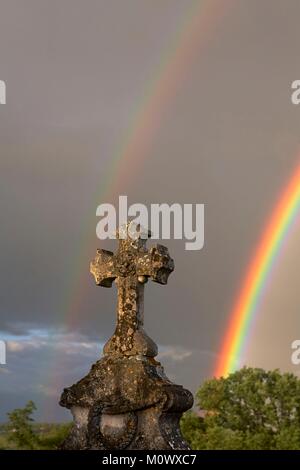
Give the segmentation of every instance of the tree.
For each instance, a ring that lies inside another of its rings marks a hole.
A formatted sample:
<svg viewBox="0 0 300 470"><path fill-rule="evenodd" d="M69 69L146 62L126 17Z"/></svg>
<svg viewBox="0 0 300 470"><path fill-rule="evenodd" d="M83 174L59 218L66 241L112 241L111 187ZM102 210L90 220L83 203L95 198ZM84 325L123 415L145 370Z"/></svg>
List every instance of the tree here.
<svg viewBox="0 0 300 470"><path fill-rule="evenodd" d="M205 410L204 418L200 418L194 413L186 414L182 421L182 431L192 448L197 449L300 449L300 380L294 375L290 373L281 374L278 370L268 371L262 369L245 367L225 378L208 380L201 386L196 395L196 404L201 410Z"/></svg>
<svg viewBox="0 0 300 470"><path fill-rule="evenodd" d="M205 448L206 441L205 432L205 422L203 418L198 416L192 411L187 411L182 417L180 423L181 431L184 437L191 447L193 449L200 449Z"/></svg>
<svg viewBox="0 0 300 470"><path fill-rule="evenodd" d="M39 446L39 450L43 450L50 449L55 450L59 449L64 440L65 440L70 432L73 423L61 423L59 424L55 424L41 425L39 431L38 438ZM41 427L45 428L43 433Z"/></svg>
<svg viewBox="0 0 300 470"><path fill-rule="evenodd" d="M7 425L7 430L9 434L8 440L12 442L20 449L28 449L32 450L36 448L38 443L38 438L34 432L32 424L33 420L32 415L36 408L36 407L33 401L29 401L24 408L20 409L16 409L9 413L8 412L9 421Z"/></svg>

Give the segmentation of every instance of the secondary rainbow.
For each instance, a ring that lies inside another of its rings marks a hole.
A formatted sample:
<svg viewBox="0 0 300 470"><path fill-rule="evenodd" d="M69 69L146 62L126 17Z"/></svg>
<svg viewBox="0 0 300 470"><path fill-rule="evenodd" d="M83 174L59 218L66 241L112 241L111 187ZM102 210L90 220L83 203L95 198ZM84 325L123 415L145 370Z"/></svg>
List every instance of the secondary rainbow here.
<svg viewBox="0 0 300 470"><path fill-rule="evenodd" d="M174 102L181 87L191 72L193 63L200 60L214 35L218 30L218 26L224 15L235 2L231 0L197 0L193 2L188 2L173 37L163 52L157 65L150 79L145 85L140 98L134 105L131 115L128 119L128 128L117 144L115 153L111 156L111 162L108 170L102 178L105 183L91 198L91 206L96 209L97 205L103 202L111 202L120 194L125 194L130 181L136 177L142 164L151 154L151 148ZM72 331L78 329L86 307L84 303L88 304L86 297L86 281L88 274L88 264L92 254L90 250L95 240L95 230L91 230L87 222L83 220L82 225L81 243L82 247L70 267L69 286L66 290L66 295L61 309L65 327ZM61 390L62 384L58 383L58 379L53 379L50 388Z"/></svg>
<svg viewBox="0 0 300 470"><path fill-rule="evenodd" d="M218 377L225 376L233 372L242 365L244 354L247 347L248 338L252 337L251 330L254 324L256 315L259 311L260 302L264 296L265 288L275 266L277 260L299 215L300 209L300 164L298 164L291 177L288 183L283 190L259 241L252 258L230 316L227 329L218 357L214 372L214 376Z"/></svg>
<svg viewBox="0 0 300 470"><path fill-rule="evenodd" d="M93 195L91 204L95 207L102 202L112 202L120 194L125 194L130 181L136 177L143 163L151 153L151 148L159 131L163 126L164 119L175 101L180 88L188 77L191 71L193 63L199 60L204 51L208 46L212 37L217 31L218 24L234 2L230 0L198 0L190 4L180 19L179 25L168 47L163 51L160 62L157 67L153 76L145 85L145 88L140 100L131 114L127 131L121 138L115 152L111 157L111 163L108 171L104 178L106 182L98 192ZM83 310L83 301L85 297L85 279L87 271L87 263L91 256L90 249L95 239L95 231L90 229L90 236L83 232L82 239L82 249L74 262L74 266L71 270L70 285L63 309L67 326L72 329L76 329ZM83 221L82 226L88 228L88 224Z"/></svg>

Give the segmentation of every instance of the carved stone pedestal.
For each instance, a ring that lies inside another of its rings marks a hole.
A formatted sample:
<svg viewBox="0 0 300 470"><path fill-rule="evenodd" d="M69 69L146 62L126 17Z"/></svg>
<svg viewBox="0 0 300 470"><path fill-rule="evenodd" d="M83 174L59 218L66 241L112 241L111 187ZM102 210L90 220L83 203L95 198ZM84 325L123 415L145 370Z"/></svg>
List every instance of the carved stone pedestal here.
<svg viewBox="0 0 300 470"><path fill-rule="evenodd" d="M173 384L165 375L161 364L156 361L157 348L154 342L148 337L143 328L144 285L149 278L164 285L174 268L174 264L166 248L160 245L147 250L145 245L147 241L140 235L134 240L128 237L119 241L119 248L116 255L104 250L98 250L96 258L91 264L91 271L98 285L110 287L115 279L118 287L117 327L114 334L104 347L104 357L95 363L88 374L77 383L64 390L60 401L60 405L70 409L74 418L74 426L63 445L63 449L97 449L110 450L117 449L155 450L172 449L177 450L189 448L179 432L179 420L183 412L191 408L193 401L192 394L181 386Z"/></svg>
<svg viewBox="0 0 300 470"><path fill-rule="evenodd" d="M129 357L104 357L94 364L89 374L76 384L65 390L62 395L60 404L71 409L74 417L75 425L73 430L63 446L68 449L188 449L187 445L181 436L178 424L181 414L192 406L193 400L191 393L180 386L171 383L164 374L162 367L155 359L141 356Z"/></svg>

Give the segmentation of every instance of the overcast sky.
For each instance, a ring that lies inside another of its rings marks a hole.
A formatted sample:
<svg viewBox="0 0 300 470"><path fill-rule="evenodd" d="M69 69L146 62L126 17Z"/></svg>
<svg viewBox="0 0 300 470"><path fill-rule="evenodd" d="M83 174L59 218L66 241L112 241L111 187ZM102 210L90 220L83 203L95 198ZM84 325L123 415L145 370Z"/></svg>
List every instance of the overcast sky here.
<svg viewBox="0 0 300 470"><path fill-rule="evenodd" d="M300 6L299 0L214 0L216 12L208 16L207 33L194 37L192 58L188 61L173 97L164 109L163 118L146 151L136 161L113 169L117 154L147 94L174 53L192 8L203 2L203 8L193 10L205 16L209 1L173 0L0 0L0 77L7 85L7 105L0 105L0 196L1 214L0 237L0 338L8 341L7 366L0 366L0 419L5 419L6 412L32 398L38 405L37 419L53 421L71 417L57 405L62 389L82 377L101 353L103 344L113 332L115 319L116 289L97 288L88 270L96 248L116 249L115 242L96 240L96 207L103 202L116 203L119 194L128 195L129 203L205 203L205 245L201 251L185 251L184 241L164 241L177 265L166 286L150 283L146 284L145 319L147 333L159 344L161 359L170 378L194 391L204 379L211 376L234 300L254 247L281 191L299 159L299 136L300 108L291 103L291 82L299 78ZM290 341L300 338L299 304L300 235L299 224L294 229L275 270L258 313L245 360L248 365L299 372L290 362Z"/></svg>

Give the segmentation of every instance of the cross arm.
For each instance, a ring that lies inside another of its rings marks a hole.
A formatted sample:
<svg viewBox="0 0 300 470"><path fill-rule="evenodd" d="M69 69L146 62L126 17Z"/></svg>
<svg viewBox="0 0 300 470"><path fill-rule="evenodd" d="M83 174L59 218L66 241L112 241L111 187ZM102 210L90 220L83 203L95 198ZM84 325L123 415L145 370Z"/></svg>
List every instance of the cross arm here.
<svg viewBox="0 0 300 470"><path fill-rule="evenodd" d="M168 248L159 244L153 247L146 253L140 256L137 261L137 275L140 276L150 277L153 281L162 284L167 284L168 277L174 269L174 263L173 259L169 256Z"/></svg>
<svg viewBox="0 0 300 470"><path fill-rule="evenodd" d="M110 251L102 249L97 249L97 253L95 258L90 264L90 271L93 275L95 279L96 284L105 287L111 287L113 282L117 276L116 275L114 267L114 254Z"/></svg>

